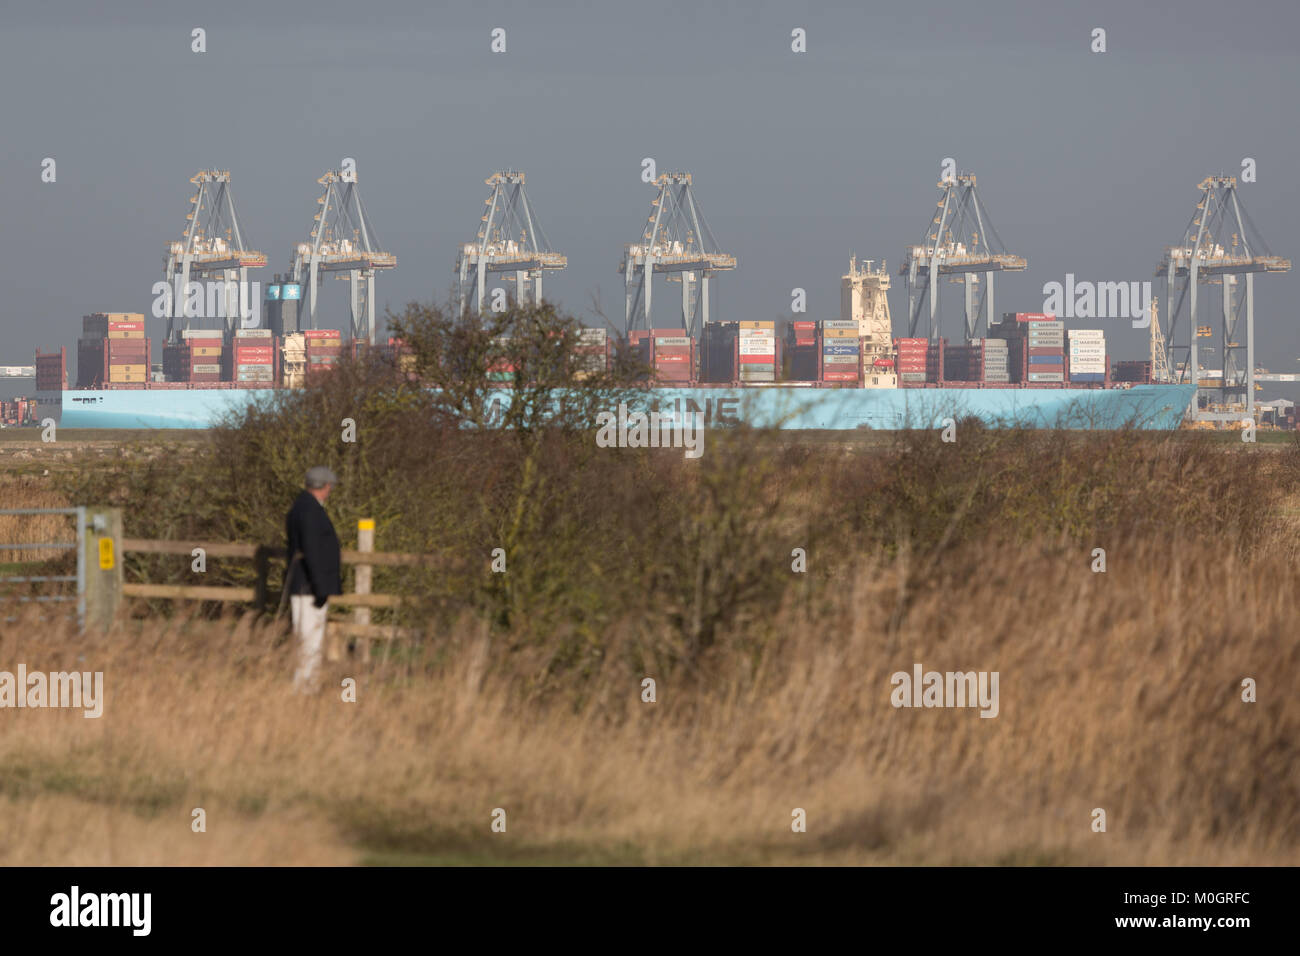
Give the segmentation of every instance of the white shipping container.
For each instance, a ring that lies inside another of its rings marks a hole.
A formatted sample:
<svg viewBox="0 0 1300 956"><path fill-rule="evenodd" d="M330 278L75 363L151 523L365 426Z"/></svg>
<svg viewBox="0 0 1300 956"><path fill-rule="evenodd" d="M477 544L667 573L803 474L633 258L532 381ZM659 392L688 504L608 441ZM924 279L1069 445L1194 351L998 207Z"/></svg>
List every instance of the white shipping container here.
<svg viewBox="0 0 1300 956"><path fill-rule="evenodd" d="M190 371L194 373L205 374L219 374L222 367L218 364L195 364L190 366Z"/></svg>
<svg viewBox="0 0 1300 956"><path fill-rule="evenodd" d="M1078 337L1085 337L1094 336L1100 338L1104 336L1104 330L1084 329L1073 329L1068 332L1071 338Z"/></svg>
<svg viewBox="0 0 1300 956"><path fill-rule="evenodd" d="M272 333L270 329L261 329L251 328L249 329L238 329L234 331L235 338L272 338Z"/></svg>
<svg viewBox="0 0 1300 956"><path fill-rule="evenodd" d="M823 363L826 365L856 365L859 360L859 356L855 355L823 355Z"/></svg>
<svg viewBox="0 0 1300 956"><path fill-rule="evenodd" d="M859 323L855 320L822 320L821 327L825 329L858 329Z"/></svg>
<svg viewBox="0 0 1300 956"><path fill-rule="evenodd" d="M658 337L654 339L655 346L670 347L690 346L692 339L689 337Z"/></svg>
<svg viewBox="0 0 1300 956"><path fill-rule="evenodd" d="M775 346L771 343L748 343L742 340L739 345L739 355L775 355Z"/></svg>

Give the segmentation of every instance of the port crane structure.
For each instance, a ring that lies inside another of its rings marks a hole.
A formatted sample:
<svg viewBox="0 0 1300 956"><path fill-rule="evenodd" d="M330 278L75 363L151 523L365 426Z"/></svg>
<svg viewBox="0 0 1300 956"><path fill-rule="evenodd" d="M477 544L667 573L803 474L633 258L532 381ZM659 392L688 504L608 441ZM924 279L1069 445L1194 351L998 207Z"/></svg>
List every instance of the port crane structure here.
<svg viewBox="0 0 1300 956"><path fill-rule="evenodd" d="M166 341L170 341L195 318L221 319L226 329L234 328L241 313L249 313L261 304L250 301L253 293L248 284L249 269L265 267L266 255L247 248L236 210L228 170L211 169L198 172L189 181L196 186L181 239L170 241L165 245L165 280L170 291L171 305L167 316ZM220 299L215 302L215 310L208 310L206 294L201 312L216 311L216 315L196 315L188 308L190 283L201 280L221 282Z"/></svg>
<svg viewBox="0 0 1300 956"><path fill-rule="evenodd" d="M625 282L625 329L652 328L652 305L653 279L656 272L663 273L667 281L681 283L681 321L689 336L697 336L710 320L709 281L720 272L735 270L737 263L736 256L723 252L712 233L694 195L691 174L683 172L663 173L653 181L659 192L651 204L651 212L639 242L626 244L618 269Z"/></svg>
<svg viewBox="0 0 1300 956"><path fill-rule="evenodd" d="M977 179L973 173L961 172L936 184L942 193L923 242L906 247L899 274L905 278L908 298L908 336L916 336L928 300L927 337L935 342L940 334L938 316L940 276L964 284L965 339L969 341L978 336L980 315L984 316L985 331L996 319L993 283L995 273L1024 271L1027 265L1024 258L1007 251L991 222L977 190Z"/></svg>
<svg viewBox="0 0 1300 956"><path fill-rule="evenodd" d="M296 244L293 251L293 282L305 285L302 328L317 329L318 293L321 274L334 274L337 279L349 281L349 302L352 338L367 341L373 346L376 341L375 308L375 278L377 272L396 268L397 257L383 250L361 198L355 170L329 170L316 181L326 189L316 202L319 208L307 241Z"/></svg>
<svg viewBox="0 0 1300 956"><path fill-rule="evenodd" d="M515 301L522 304L530 300L536 305L541 305L543 291L542 278L545 271L563 270L567 264L566 256L553 250L525 188L525 173L513 170L493 172L484 182L490 189L475 240L461 246L457 260L459 310L464 313L471 289L476 293L475 307L478 314L483 313L488 277L493 274L513 276Z"/></svg>
<svg viewBox="0 0 1300 956"><path fill-rule="evenodd" d="M1254 347L1254 278L1258 273L1285 273L1291 269L1291 260L1275 255L1269 250L1241 204L1236 177L1220 175L1205 178L1198 186L1201 197L1179 243L1166 247L1155 276L1164 276L1166 284L1167 320L1166 336L1177 381L1190 381L1201 386L1188 414L1197 421L1236 421L1244 417L1254 417L1257 374ZM1221 338L1222 376L1216 385L1203 386L1197 340L1203 327L1198 327L1201 286L1220 285L1218 298ZM1212 408L1200 409L1201 392L1218 393L1206 396ZM1245 344L1238 342L1243 319Z"/></svg>

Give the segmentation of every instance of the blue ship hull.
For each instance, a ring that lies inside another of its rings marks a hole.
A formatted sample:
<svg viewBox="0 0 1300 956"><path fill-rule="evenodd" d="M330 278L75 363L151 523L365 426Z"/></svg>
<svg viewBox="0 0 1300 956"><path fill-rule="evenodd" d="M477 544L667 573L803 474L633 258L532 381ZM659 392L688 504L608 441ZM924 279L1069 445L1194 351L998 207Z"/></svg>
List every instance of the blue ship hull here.
<svg viewBox="0 0 1300 956"><path fill-rule="evenodd" d="M791 386L736 388L661 388L650 391L651 401L664 411L700 411L711 428L740 423L767 428L849 430L863 428L891 430L912 427L937 427L947 418L959 419L973 414L992 427L1111 429L1131 425L1138 428L1164 430L1177 428L1193 398L1193 385L1135 385L1129 388L1095 389L1043 388L969 389L953 388L913 389L806 388ZM130 390L68 390L63 393L61 424L63 428L204 429L255 399L275 395L274 389L134 389ZM501 392L502 399L508 402L510 392Z"/></svg>

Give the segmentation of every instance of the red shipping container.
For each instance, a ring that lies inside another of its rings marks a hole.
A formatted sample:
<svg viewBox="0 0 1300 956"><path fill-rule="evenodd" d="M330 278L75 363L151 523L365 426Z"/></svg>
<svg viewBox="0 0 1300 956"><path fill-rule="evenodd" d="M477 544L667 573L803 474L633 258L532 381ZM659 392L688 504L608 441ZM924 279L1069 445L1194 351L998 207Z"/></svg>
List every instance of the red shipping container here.
<svg viewBox="0 0 1300 956"><path fill-rule="evenodd" d="M790 323L791 327L798 330L811 330L816 328L816 321L804 321L795 321Z"/></svg>
<svg viewBox="0 0 1300 956"><path fill-rule="evenodd" d="M690 355L664 355L657 352L655 357L657 364L661 362L672 363L684 363L690 360Z"/></svg>
<svg viewBox="0 0 1300 956"><path fill-rule="evenodd" d="M107 325L109 331L144 331L144 322L142 321L109 321Z"/></svg>
<svg viewBox="0 0 1300 956"><path fill-rule="evenodd" d="M1059 347L1030 347L1028 350L1028 356L1060 356L1064 355L1063 349Z"/></svg>
<svg viewBox="0 0 1300 956"><path fill-rule="evenodd" d="M774 354L770 353L762 355L740 355L739 359L742 364L774 364L775 358Z"/></svg>
<svg viewBox="0 0 1300 956"><path fill-rule="evenodd" d="M263 348L240 347L235 349L234 353L237 360L261 360L270 361L273 355L273 349L269 347Z"/></svg>

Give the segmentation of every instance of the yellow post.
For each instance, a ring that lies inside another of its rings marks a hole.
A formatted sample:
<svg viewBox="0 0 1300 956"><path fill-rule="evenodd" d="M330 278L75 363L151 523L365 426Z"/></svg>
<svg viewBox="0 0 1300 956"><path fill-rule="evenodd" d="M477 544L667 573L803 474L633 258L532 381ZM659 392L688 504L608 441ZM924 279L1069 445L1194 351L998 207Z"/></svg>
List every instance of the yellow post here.
<svg viewBox="0 0 1300 956"><path fill-rule="evenodd" d="M374 537L375 523L373 519L360 519L358 523L358 551L371 553L374 549ZM372 566L367 564L356 565L355 582L355 594L370 594L372 583ZM354 623L368 626L371 622L371 609L366 607L356 607L354 611ZM360 637L363 661L369 661L371 645L370 638Z"/></svg>

